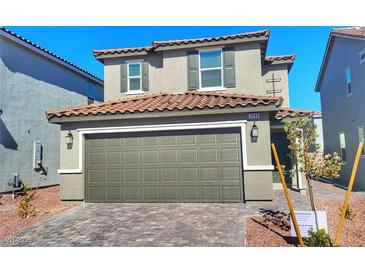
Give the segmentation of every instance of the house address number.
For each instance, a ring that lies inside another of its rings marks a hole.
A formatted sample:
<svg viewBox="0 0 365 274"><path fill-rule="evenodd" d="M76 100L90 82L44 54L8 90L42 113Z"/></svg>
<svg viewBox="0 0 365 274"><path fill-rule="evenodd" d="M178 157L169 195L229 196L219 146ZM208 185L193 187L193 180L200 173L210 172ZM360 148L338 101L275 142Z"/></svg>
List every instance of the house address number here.
<svg viewBox="0 0 365 274"><path fill-rule="evenodd" d="M248 116L249 119L252 120L256 120L260 119L260 113L249 113Z"/></svg>

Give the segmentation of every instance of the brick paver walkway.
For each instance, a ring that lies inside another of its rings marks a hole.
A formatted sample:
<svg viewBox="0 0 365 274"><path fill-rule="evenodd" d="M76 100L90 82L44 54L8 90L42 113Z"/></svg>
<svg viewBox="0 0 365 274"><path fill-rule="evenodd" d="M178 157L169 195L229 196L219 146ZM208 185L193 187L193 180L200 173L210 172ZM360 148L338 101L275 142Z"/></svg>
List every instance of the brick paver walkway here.
<svg viewBox="0 0 365 274"><path fill-rule="evenodd" d="M9 246L244 246L245 232L245 221L246 217L270 211L274 212L279 211L288 212L287 205L282 191L274 191L274 202L249 202L245 204L175 204L171 203L159 204L84 204L79 207L71 209L52 219L40 223L6 239L0 240L0 245ZM310 210L308 196L303 196L296 192L290 191L295 209L300 210ZM322 198L343 198L343 190L337 192L317 184L314 191Z"/></svg>

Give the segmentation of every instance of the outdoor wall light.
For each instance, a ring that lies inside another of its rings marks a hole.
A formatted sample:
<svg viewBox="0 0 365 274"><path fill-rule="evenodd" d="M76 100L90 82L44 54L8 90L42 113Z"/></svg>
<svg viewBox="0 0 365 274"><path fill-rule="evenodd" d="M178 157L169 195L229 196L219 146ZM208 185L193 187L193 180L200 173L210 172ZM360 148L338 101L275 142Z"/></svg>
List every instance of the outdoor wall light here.
<svg viewBox="0 0 365 274"><path fill-rule="evenodd" d="M251 136L254 137L258 137L259 134L257 125L254 123L254 125L252 127L251 132Z"/></svg>
<svg viewBox="0 0 365 274"><path fill-rule="evenodd" d="M71 149L73 144L73 136L70 131L65 137L65 142L67 146L67 149Z"/></svg>
<svg viewBox="0 0 365 274"><path fill-rule="evenodd" d="M254 123L251 130L251 141L256 143L259 135L259 133L257 125Z"/></svg>

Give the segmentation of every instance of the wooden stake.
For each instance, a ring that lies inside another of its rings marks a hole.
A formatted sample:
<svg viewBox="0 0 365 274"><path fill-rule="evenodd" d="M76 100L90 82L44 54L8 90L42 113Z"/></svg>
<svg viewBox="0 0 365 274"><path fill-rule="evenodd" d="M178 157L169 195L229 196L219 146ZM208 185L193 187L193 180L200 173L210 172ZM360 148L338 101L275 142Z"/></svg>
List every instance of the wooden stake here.
<svg viewBox="0 0 365 274"><path fill-rule="evenodd" d="M358 166L361 154L362 153L363 143L359 143L358 149L355 158L351 175L347 191L345 197L344 203L342 209L341 215L338 226L336 234L335 242L335 246L338 246L339 244L343 226L345 218L345 215L348 207L353 185L355 180Z"/></svg>
<svg viewBox="0 0 365 274"><path fill-rule="evenodd" d="M299 240L300 246L302 247L305 245L304 244L299 228L296 217L294 211L292 203L288 190L284 175L284 173L277 153L276 148L274 144L271 144L273 153L276 163L278 170L279 170L281 182L283 186L284 191L288 205L290 212L291 217L294 225L297 236Z"/></svg>

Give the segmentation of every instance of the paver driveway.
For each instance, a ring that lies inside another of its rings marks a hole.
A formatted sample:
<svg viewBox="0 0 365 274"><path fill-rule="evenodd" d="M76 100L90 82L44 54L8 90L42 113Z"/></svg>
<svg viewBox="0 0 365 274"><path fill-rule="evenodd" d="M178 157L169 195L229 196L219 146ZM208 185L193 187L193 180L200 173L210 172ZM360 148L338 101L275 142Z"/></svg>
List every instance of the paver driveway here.
<svg viewBox="0 0 365 274"><path fill-rule="evenodd" d="M10 246L244 246L245 232L245 217L258 214L262 209L269 210L279 210L288 211L282 191L275 191L275 198L273 202L250 203L242 204L237 203L229 204L172 204L117 204L84 204L79 207L71 209L52 219L40 223L1 241L0 245ZM294 203L300 209L307 208L307 203L302 203L303 197L293 192Z"/></svg>

